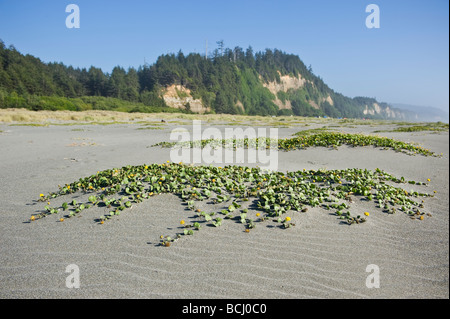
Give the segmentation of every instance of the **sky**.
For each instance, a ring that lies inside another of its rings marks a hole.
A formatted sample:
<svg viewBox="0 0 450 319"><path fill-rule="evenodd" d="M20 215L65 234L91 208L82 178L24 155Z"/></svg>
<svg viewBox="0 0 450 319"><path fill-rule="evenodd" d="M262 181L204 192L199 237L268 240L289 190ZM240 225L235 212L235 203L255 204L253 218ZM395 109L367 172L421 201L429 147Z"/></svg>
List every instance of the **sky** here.
<svg viewBox="0 0 450 319"><path fill-rule="evenodd" d="M225 47L232 48L238 46L245 49L251 46L255 52L276 48L290 54L295 54L335 91L350 97L359 96L375 97L379 102L398 103L435 107L449 111L449 0L443 0L313 0L220 0L174 0L168 1L140 0L115 1L95 0L22 0L18 1L0 0L0 38L7 46L12 45L23 54L30 54L39 58L44 62L59 62L81 68L99 67L105 72L111 72L114 66L131 67L137 68L145 63L153 64L159 55L181 51L185 54L193 52L204 54L207 45L209 53L217 47L217 41L223 40ZM79 7L80 28L67 28L66 19L71 13L65 11L68 4L75 4ZM366 19L373 12L365 12L368 4L376 4L379 9L379 28L367 28Z"/></svg>

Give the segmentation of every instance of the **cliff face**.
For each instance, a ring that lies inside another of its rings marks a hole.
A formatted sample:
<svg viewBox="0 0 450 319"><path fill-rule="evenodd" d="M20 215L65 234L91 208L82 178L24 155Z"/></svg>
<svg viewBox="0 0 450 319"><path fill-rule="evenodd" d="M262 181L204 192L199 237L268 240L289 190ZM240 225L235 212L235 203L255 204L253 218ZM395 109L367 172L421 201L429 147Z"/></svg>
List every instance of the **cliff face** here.
<svg viewBox="0 0 450 319"><path fill-rule="evenodd" d="M297 90L304 89L305 85L308 82L314 88L314 83L310 81L303 78L300 74L296 77L287 75L282 76L279 72L280 78L280 82L272 81L266 82L262 81L262 85L268 89L276 98L272 101L281 109L292 109L292 105L290 100L286 100L282 101L278 96L280 92L288 93L289 91L292 92ZM321 97L318 101L310 100L307 103L312 107L316 109L320 109L320 103L327 102L333 106L334 102L330 95L325 97Z"/></svg>
<svg viewBox="0 0 450 319"><path fill-rule="evenodd" d="M410 120L410 116L406 113L400 110L392 108L388 106L381 106L377 103L373 103L372 105L365 105L365 107L363 111L363 114L368 115L373 115L388 119L403 120Z"/></svg>
<svg viewBox="0 0 450 319"><path fill-rule="evenodd" d="M201 113L210 112L210 108L204 106L200 99L194 99L191 94L191 91L187 88L181 85L176 85L174 84L164 89L162 96L166 104L170 107L181 109L188 109L193 112L203 114Z"/></svg>
<svg viewBox="0 0 450 319"><path fill-rule="evenodd" d="M269 89L270 92L276 95L279 91L287 92L290 89L298 89L303 87L306 81L300 74L296 77L291 76L287 75L282 76L280 72L277 73L280 75L280 82L272 81L267 82L263 82L263 86ZM260 80L262 81L262 79L260 76Z"/></svg>
<svg viewBox="0 0 450 319"><path fill-rule="evenodd" d="M281 109L292 109L291 101L289 100L281 101L278 96L278 92L283 92L287 93L289 89L295 90L299 89L303 87L306 80L302 78L300 74L296 77L291 76L287 75L281 76L281 72L278 72L280 76L280 82L273 81L265 82L263 81L260 75L260 80L263 86L267 88L276 98L272 101Z"/></svg>
<svg viewBox="0 0 450 319"><path fill-rule="evenodd" d="M314 83L305 79L299 74L297 76L283 75L279 74L279 81L265 81L260 77L261 84L271 92L274 97L273 102L280 109L285 109L292 110L292 105L291 100L287 99L280 100L279 92L293 94L299 90L305 90L305 83L309 82L310 86L314 87ZM162 94L163 99L168 106L179 109L188 109L193 112L201 114L211 112L211 108L205 106L201 99L195 99L192 95L191 90L179 84L173 84L163 89ZM360 106L363 108L362 112L364 116L398 120L414 120L409 113L389 106L384 103L381 104L374 102ZM320 97L317 101L311 100L307 102L311 107L318 110L322 108L323 103L327 102L329 105L334 106L334 101L329 94L325 97ZM235 105L244 111L244 107L240 101Z"/></svg>

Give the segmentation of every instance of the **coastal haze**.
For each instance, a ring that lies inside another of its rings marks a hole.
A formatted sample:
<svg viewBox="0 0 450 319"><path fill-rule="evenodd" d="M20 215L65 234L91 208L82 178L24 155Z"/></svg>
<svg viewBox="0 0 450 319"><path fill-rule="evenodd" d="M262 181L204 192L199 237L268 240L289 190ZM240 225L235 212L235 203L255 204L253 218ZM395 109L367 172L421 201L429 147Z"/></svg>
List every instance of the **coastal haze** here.
<svg viewBox="0 0 450 319"><path fill-rule="evenodd" d="M437 108L428 106L423 106L411 105L399 103L391 103L395 108L403 110L410 112L410 120L419 122L423 121L428 122L437 122L439 121L449 123L449 114L448 110L444 110Z"/></svg>

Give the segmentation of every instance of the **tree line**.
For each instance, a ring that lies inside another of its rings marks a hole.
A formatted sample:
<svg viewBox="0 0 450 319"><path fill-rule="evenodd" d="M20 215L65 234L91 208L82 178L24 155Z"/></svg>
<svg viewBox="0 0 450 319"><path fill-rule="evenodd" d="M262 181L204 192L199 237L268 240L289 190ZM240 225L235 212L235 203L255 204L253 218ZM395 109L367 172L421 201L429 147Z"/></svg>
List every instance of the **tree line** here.
<svg viewBox="0 0 450 319"><path fill-rule="evenodd" d="M166 54L159 56L154 64L125 69L119 66L114 67L111 73L106 73L99 68L92 66L88 68L76 68L55 62L45 63L38 58L31 55L23 55L11 44L8 48L0 39L0 107L26 107L34 110L47 109L72 109L76 110L93 109L113 109L146 112L169 111L162 94L164 88L173 84L182 85L191 90L192 97L202 100L203 105L210 108L214 113L258 115L285 115L351 117L363 117L363 106L369 98L350 98L335 92L326 85L322 79L314 74L311 67L307 67L298 56L276 49L254 52L250 45L246 50L236 46L235 49L225 48L222 41L217 42L218 47L207 56L196 53L184 54L181 50L177 53ZM299 76L306 80L302 88L278 93L278 98L284 101L289 100L293 108L280 110L274 102L275 97L262 83L272 81L279 82L282 75ZM333 105L324 100L329 96L333 99ZM313 104L320 107L314 109Z"/></svg>

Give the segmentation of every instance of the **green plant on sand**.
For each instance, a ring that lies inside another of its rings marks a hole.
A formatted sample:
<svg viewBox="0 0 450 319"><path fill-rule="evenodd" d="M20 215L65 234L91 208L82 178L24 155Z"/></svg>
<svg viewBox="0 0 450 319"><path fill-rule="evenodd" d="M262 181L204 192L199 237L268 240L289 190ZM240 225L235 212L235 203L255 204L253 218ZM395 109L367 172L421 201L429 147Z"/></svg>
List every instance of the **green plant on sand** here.
<svg viewBox="0 0 450 319"><path fill-rule="evenodd" d="M295 215L305 213L309 207L321 207L327 210L334 209L337 219L350 225L363 223L367 218L357 212L357 216L351 216L349 203L355 198L376 203L380 211L390 214L400 211L412 218L423 220L426 215L423 211L423 202L418 201L418 197L427 197L435 195L413 190L408 191L393 185L404 184L426 186L425 182L406 181L403 177L398 178L379 169L373 171L365 169L325 170L306 170L283 173L266 171L259 168L252 168L240 166L228 166L224 167L187 165L182 163L165 163L108 169L59 187L58 191L40 195L39 201L48 202L57 197L74 195L81 192L90 196L86 203L78 203L75 199L68 203L64 203L60 208L47 206L44 211L32 215L30 220L34 221L59 212L61 208L68 213L67 218L79 215L84 211L95 206L106 207L110 211L97 219L98 224L102 224L142 201L158 194L169 193L179 196L190 209L194 210L196 202L208 200L212 203L222 203L225 209L220 212L225 218L213 218L215 212L207 213L197 209L197 216L201 219L184 226L184 231L174 236L161 236L161 244L167 246L186 235L192 235L201 229L201 223L210 223L218 228L227 220L237 220L245 226L246 233L258 224L273 219L284 228L290 228L296 224L290 221ZM248 209L240 206L249 201L253 203L259 218L254 220L248 216ZM289 211L289 217L284 217Z"/></svg>
<svg viewBox="0 0 450 319"><path fill-rule="evenodd" d="M312 147L325 147L337 149L340 145L348 145L354 147L375 146L387 150L392 150L410 155L415 155L432 156L437 157L441 156L423 147L385 137L369 135L332 132L324 132L309 134L305 134L303 130L296 133L294 137L281 139L262 138L224 139L206 139L194 141L180 142L160 142L151 146L172 147L199 147L203 148L208 145L214 148L221 147L237 149L237 147L250 148L276 148L283 151L303 150Z"/></svg>

